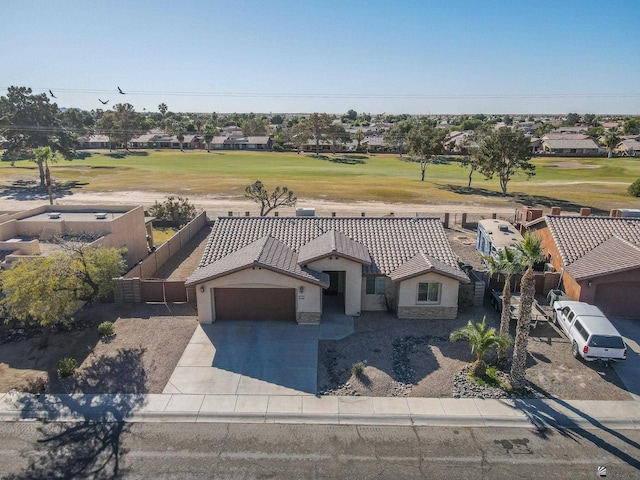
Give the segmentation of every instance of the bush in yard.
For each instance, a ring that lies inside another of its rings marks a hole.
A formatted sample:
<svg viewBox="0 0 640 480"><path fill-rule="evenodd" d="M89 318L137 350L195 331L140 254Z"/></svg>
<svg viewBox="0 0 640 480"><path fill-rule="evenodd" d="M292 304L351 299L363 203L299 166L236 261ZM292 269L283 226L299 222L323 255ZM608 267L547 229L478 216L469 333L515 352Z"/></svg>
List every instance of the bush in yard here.
<svg viewBox="0 0 640 480"><path fill-rule="evenodd" d="M98 332L100 336L104 338L105 337L111 336L115 334L115 328L113 322L107 321L103 321L105 322L100 323L98 327Z"/></svg>
<svg viewBox="0 0 640 480"><path fill-rule="evenodd" d="M68 377L74 374L76 369L78 368L78 363L74 358L66 357L59 360L56 364L56 371L59 378L63 378Z"/></svg>
<svg viewBox="0 0 640 480"><path fill-rule="evenodd" d="M195 206L191 204L187 198L178 197L177 199L170 195L164 202L160 203L156 201L149 209L149 213L153 216L162 221L172 222L180 227L185 225L195 218L196 214L196 210Z"/></svg>
<svg viewBox="0 0 640 480"><path fill-rule="evenodd" d="M628 193L633 196L638 197L640 197L640 178L639 178L628 187Z"/></svg>
<svg viewBox="0 0 640 480"><path fill-rule="evenodd" d="M363 362L357 362L352 365L351 371L354 376L358 378L362 377L363 373L364 375L364 370L365 366Z"/></svg>

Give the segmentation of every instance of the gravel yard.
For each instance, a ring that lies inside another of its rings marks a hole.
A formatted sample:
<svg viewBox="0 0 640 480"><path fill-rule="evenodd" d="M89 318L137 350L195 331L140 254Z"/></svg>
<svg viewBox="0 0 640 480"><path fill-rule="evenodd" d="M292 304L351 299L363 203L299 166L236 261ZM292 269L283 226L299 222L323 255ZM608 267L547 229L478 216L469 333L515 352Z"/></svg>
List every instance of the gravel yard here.
<svg viewBox="0 0 640 480"><path fill-rule="evenodd" d="M3 344L0 348L0 393L15 388L22 391L32 390L36 378L43 378L48 382L47 392L54 393L161 393L183 352L197 325L196 310L188 304L172 305L126 305L104 304L83 310L76 317L82 328L62 333L53 333L46 348L38 349L39 336ZM61 380L56 377L56 362L63 357L76 358L80 366L73 377ZM110 342L104 342L98 338L97 325L106 320L114 322L116 334Z"/></svg>
<svg viewBox="0 0 640 480"><path fill-rule="evenodd" d="M453 397L454 377L474 358L465 342L450 343L448 336L452 330L466 324L468 320L480 321L485 314L488 324L497 327L499 323L498 314L487 305L483 308L470 308L461 312L456 320L399 320L387 312L367 312L355 320L356 333L340 341L320 341L318 387L321 394L376 396L446 397ZM538 396L548 396L566 399L601 400L631 400L630 396L612 367L595 363L583 363L573 358L567 341L552 325L540 322L532 331L530 338L527 377ZM367 362L360 380L351 374L351 366L358 361ZM492 351L487 360L495 359ZM512 326L512 335L515 330L515 322Z"/></svg>

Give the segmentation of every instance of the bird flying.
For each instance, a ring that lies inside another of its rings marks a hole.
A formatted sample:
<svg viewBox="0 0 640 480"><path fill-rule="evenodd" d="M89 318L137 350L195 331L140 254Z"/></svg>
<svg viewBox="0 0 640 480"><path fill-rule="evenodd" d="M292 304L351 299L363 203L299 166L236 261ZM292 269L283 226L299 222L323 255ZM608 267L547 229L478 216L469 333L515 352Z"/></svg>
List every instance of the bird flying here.
<svg viewBox="0 0 640 480"><path fill-rule="evenodd" d="M126 93L122 91L122 90L118 85L117 89L118 88L119 93L125 95Z"/></svg>
<svg viewBox="0 0 640 480"><path fill-rule="evenodd" d="M102 100L98 98L99 101L104 105L108 104L109 102L109 100L103 101Z"/></svg>
<svg viewBox="0 0 640 480"><path fill-rule="evenodd" d="M57 98L50 89L49 91L50 95L52 98Z"/></svg>

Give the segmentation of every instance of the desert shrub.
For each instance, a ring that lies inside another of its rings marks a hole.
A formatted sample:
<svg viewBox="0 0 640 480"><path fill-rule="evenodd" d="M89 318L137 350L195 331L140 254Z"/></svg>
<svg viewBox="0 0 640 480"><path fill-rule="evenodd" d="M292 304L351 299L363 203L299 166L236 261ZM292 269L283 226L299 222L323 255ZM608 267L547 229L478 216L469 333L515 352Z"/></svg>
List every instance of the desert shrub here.
<svg viewBox="0 0 640 480"><path fill-rule="evenodd" d="M103 321L105 322L100 323L98 327L98 332L101 337L105 337L114 335L115 331L115 328L113 322L107 321Z"/></svg>
<svg viewBox="0 0 640 480"><path fill-rule="evenodd" d="M638 197L640 197L640 178L639 178L628 187L628 193L633 196Z"/></svg>
<svg viewBox="0 0 640 480"><path fill-rule="evenodd" d="M195 206L192 205L187 198L178 197L177 199L170 195L164 202L160 203L156 201L149 209L149 213L153 216L162 221L172 222L181 227L185 225L190 221L194 219L196 215L196 211Z"/></svg>
<svg viewBox="0 0 640 480"><path fill-rule="evenodd" d="M359 378L364 374L364 370L365 366L363 362L357 362L352 365L351 371L354 376L358 378Z"/></svg>
<svg viewBox="0 0 640 480"><path fill-rule="evenodd" d="M74 374L76 369L78 368L78 362L74 358L66 357L59 360L56 364L56 371L59 378L63 378L68 377Z"/></svg>

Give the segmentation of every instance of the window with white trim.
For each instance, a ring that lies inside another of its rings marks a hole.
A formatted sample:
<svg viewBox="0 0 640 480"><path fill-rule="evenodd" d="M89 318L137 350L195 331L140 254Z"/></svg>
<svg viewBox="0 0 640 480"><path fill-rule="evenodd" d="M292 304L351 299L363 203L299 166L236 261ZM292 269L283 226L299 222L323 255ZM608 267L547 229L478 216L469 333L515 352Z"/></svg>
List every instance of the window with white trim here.
<svg viewBox="0 0 640 480"><path fill-rule="evenodd" d="M366 276L366 294L370 295L377 294L386 294L386 277L382 276Z"/></svg>
<svg viewBox="0 0 640 480"><path fill-rule="evenodd" d="M440 301L441 283L435 282L428 283L418 283L417 299L417 303L437 303Z"/></svg>

